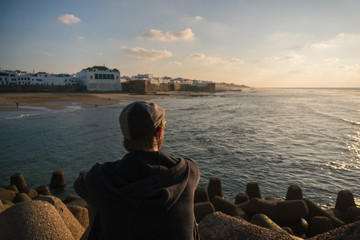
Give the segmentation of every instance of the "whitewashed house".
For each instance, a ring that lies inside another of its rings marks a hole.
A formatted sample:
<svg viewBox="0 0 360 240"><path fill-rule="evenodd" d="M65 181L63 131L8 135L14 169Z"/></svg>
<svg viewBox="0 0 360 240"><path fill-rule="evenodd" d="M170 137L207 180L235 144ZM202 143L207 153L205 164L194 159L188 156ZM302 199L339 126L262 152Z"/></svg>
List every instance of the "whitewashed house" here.
<svg viewBox="0 0 360 240"><path fill-rule="evenodd" d="M27 85L42 85L61 86L74 85L77 83L74 75L66 74L51 74L44 72L40 72L36 73L28 74L27 73L28 79ZM19 79L21 79L22 81L22 79L19 75ZM26 82L25 80L25 84L26 86Z"/></svg>
<svg viewBox="0 0 360 240"><path fill-rule="evenodd" d="M84 69L77 73L77 77L82 85L86 86L88 91L122 91L122 88L120 80L120 71L116 69L109 69L104 66L95 66Z"/></svg>
<svg viewBox="0 0 360 240"><path fill-rule="evenodd" d="M14 71L5 70L0 72L0 85L42 85L61 86L74 85L78 84L74 76L69 74L52 74L44 72L30 73L18 70Z"/></svg>
<svg viewBox="0 0 360 240"><path fill-rule="evenodd" d="M149 83L153 84L158 85L162 83L169 83L171 79L170 77L158 78L160 77L154 77L153 74L137 74L139 75L132 76L132 78L131 79L127 79L127 81L145 80L146 81Z"/></svg>
<svg viewBox="0 0 360 240"><path fill-rule="evenodd" d="M17 85L17 73L14 71L5 70L0 72L0 85Z"/></svg>

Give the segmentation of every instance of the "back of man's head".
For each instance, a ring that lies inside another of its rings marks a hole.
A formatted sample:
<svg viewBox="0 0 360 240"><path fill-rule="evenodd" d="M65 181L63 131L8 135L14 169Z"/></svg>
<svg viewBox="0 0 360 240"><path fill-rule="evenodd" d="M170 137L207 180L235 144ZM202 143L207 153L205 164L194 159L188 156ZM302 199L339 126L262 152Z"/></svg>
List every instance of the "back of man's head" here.
<svg viewBox="0 0 360 240"><path fill-rule="evenodd" d="M162 128L164 123L165 110L156 104L148 101L138 101L130 104L126 106L120 114L119 119L121 131L124 137L124 144L125 148L129 151L139 150L143 150L148 149L153 147L154 140L159 127Z"/></svg>

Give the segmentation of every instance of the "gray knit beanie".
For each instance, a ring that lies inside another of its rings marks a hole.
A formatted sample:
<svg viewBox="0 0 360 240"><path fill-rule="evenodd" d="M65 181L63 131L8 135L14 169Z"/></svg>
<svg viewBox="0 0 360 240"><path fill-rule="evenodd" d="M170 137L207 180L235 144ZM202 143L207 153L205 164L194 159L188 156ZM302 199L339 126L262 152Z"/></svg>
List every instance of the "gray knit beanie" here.
<svg viewBox="0 0 360 240"><path fill-rule="evenodd" d="M130 140L136 140L140 139L156 129L160 124L165 115L165 110L156 104L148 101L137 101L126 106L122 111L119 117L120 127L123 135L125 139Z"/></svg>

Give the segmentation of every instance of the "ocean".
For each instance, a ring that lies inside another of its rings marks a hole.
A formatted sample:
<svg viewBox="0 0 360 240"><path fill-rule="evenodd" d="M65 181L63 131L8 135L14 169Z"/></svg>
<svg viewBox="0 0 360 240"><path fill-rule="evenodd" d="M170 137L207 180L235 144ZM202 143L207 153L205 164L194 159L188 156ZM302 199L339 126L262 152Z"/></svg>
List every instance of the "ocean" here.
<svg viewBox="0 0 360 240"><path fill-rule="evenodd" d="M290 185L301 186L304 196L324 206L334 206L338 191L349 190L354 194L358 205L360 201L360 89L252 89L239 92L227 92L211 94L204 96L157 99L152 100L166 109L166 118L165 141L161 150L174 156L191 158L198 164L201 174L199 186L206 188L211 177L221 178L225 198L234 202L237 193L245 191L247 182L258 182L263 197L270 196L283 200ZM18 172L23 174L30 188L49 184L52 172L56 170L64 171L67 183L63 195L73 194L72 184L82 170L88 170L97 162L113 161L121 158L126 152L122 145L122 138L117 117L128 102L121 102L115 105L90 108L81 108L77 106L63 110L36 109L26 112L0 112L0 186L8 185L12 174Z"/></svg>

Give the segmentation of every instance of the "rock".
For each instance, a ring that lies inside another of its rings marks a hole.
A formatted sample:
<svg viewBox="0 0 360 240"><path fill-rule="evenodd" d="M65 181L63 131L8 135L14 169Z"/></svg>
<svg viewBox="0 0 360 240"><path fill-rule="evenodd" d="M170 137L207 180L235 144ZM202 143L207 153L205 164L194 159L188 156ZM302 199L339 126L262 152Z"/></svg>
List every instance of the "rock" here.
<svg viewBox="0 0 360 240"><path fill-rule="evenodd" d="M309 240L356 240L360 239L360 221L349 224L343 226L323 233L315 236L316 237L309 238Z"/></svg>
<svg viewBox="0 0 360 240"><path fill-rule="evenodd" d="M75 217L84 228L84 229L88 228L89 224L89 214L87 208L75 205L67 205L68 208Z"/></svg>
<svg viewBox="0 0 360 240"><path fill-rule="evenodd" d="M38 201L34 201L24 202L17 204L1 213L0 216L0 231L2 240L12 240L17 239L26 240L43 239L62 240L73 239L71 233L60 216L55 207L48 203L42 201Z"/></svg>
<svg viewBox="0 0 360 240"><path fill-rule="evenodd" d="M212 198L211 202L213 205L215 209L215 211L220 211L226 214L230 215L234 212L237 207L236 205L229 201L218 196L214 196L216 197Z"/></svg>
<svg viewBox="0 0 360 240"><path fill-rule="evenodd" d="M247 210L251 213L251 217L252 216L256 214L264 214L274 220L275 212L275 210L277 202L273 201L266 200L258 198L252 198L248 204L247 206Z"/></svg>
<svg viewBox="0 0 360 240"><path fill-rule="evenodd" d="M213 178L210 179L207 190L209 197L210 200L214 197L216 196L223 197L222 187L221 182L222 181L218 178L213 177Z"/></svg>
<svg viewBox="0 0 360 240"><path fill-rule="evenodd" d="M241 203L249 201L250 198L249 197L246 193L238 193L235 198L235 204L241 204Z"/></svg>
<svg viewBox="0 0 360 240"><path fill-rule="evenodd" d="M240 208L239 208L233 203L225 199L218 197L220 196L215 196L211 201L215 209L215 211L220 211L231 216L239 216L245 220L249 219L248 218L247 214Z"/></svg>
<svg viewBox="0 0 360 240"><path fill-rule="evenodd" d="M50 187L53 189L61 189L65 187L66 183L64 173L63 171L54 171L52 174L51 182L50 183Z"/></svg>
<svg viewBox="0 0 360 240"><path fill-rule="evenodd" d="M308 222L303 218L293 221L290 221L285 225L291 228L294 235L298 236L302 236L307 231L308 227Z"/></svg>
<svg viewBox="0 0 360 240"><path fill-rule="evenodd" d="M37 191L33 189L30 189L24 193L28 193L26 194L32 199L38 196L38 192Z"/></svg>
<svg viewBox="0 0 360 240"><path fill-rule="evenodd" d="M82 240L87 240L92 226L95 219L95 218L97 211L95 207L94 207L90 204L88 204L87 207L89 215L89 226L86 230L81 239Z"/></svg>
<svg viewBox="0 0 360 240"><path fill-rule="evenodd" d="M285 201L286 200L296 200L303 199L302 191L300 187L295 185L292 185L288 187L288 189L286 197Z"/></svg>
<svg viewBox="0 0 360 240"><path fill-rule="evenodd" d="M15 205L14 203L10 204L6 204L4 203L5 210Z"/></svg>
<svg viewBox="0 0 360 240"><path fill-rule="evenodd" d="M360 208L354 207L349 207L346 212L344 216L344 220L346 223L350 223L355 222L355 219L360 216Z"/></svg>
<svg viewBox="0 0 360 240"><path fill-rule="evenodd" d="M244 220L233 217L220 212L216 212L207 216L200 222L199 227L200 236L201 240L240 240L244 239L251 240L265 239L270 240L290 240L295 238L286 233L269 230L250 223Z"/></svg>
<svg viewBox="0 0 360 240"><path fill-rule="evenodd" d="M59 214L75 239L80 239L85 230L74 216L63 202L58 198L54 196L45 196L43 197L39 197L35 199L38 200L48 202L54 206L59 213Z"/></svg>
<svg viewBox="0 0 360 240"><path fill-rule="evenodd" d="M278 201L275 197L269 196L268 195L265 199L265 200L272 201Z"/></svg>
<svg viewBox="0 0 360 240"><path fill-rule="evenodd" d="M244 212L246 211L244 211L240 208L238 207L229 215L235 217L240 217L244 220L248 221L249 219L248 215Z"/></svg>
<svg viewBox="0 0 360 240"><path fill-rule="evenodd" d="M66 204L69 205L76 205L81 206L87 208L88 208L88 204L89 205L84 199L80 198L76 199Z"/></svg>
<svg viewBox="0 0 360 240"><path fill-rule="evenodd" d="M246 194L248 195L250 199L254 198L258 198L261 199L261 194L259 186L257 182L249 182L248 184L247 182L246 190Z"/></svg>
<svg viewBox="0 0 360 240"><path fill-rule="evenodd" d="M335 207L337 209L341 212L342 216L344 216L346 212L346 210L350 207L356 207L356 206L353 195L350 191L346 190L341 190L343 191L339 191L337 197Z"/></svg>
<svg viewBox="0 0 360 240"><path fill-rule="evenodd" d="M208 190L204 188L200 188L200 187L196 189L194 197L194 203L203 202L208 202L209 200L209 196L207 191Z"/></svg>
<svg viewBox="0 0 360 240"><path fill-rule="evenodd" d="M13 191L11 190L7 190L4 189L0 190L0 200L4 200L13 201L14 198L16 193Z"/></svg>
<svg viewBox="0 0 360 240"><path fill-rule="evenodd" d="M274 216L276 220L277 221L283 223L294 221L295 221L302 218L306 216L309 212L308 208L306 204L303 200L288 200L286 201L278 201L276 205L275 211L276 215Z"/></svg>
<svg viewBox="0 0 360 240"><path fill-rule="evenodd" d="M43 185L44 186L40 186L35 189L38 193L39 195L42 194L40 195L44 195L46 196L51 195L49 188L47 186Z"/></svg>
<svg viewBox="0 0 360 240"><path fill-rule="evenodd" d="M249 210L250 201L246 201L248 202L244 202L242 203L237 205L237 207L242 209L246 214L247 216L251 218L254 214L250 212L252 211Z"/></svg>
<svg viewBox="0 0 360 240"><path fill-rule="evenodd" d="M332 225L331 221L328 217L322 216L314 216L312 220L308 230L306 234L307 237L311 237L330 230L333 228Z"/></svg>
<svg viewBox="0 0 360 240"><path fill-rule="evenodd" d="M31 200L31 198L25 193L16 193L15 198L14 196L13 202L16 204L22 202L32 201Z"/></svg>
<svg viewBox="0 0 360 240"><path fill-rule="evenodd" d="M277 231L285 233L285 231L268 217L266 215L262 214L255 214L251 219L250 223L255 224L261 227L267 228L268 229Z"/></svg>
<svg viewBox="0 0 360 240"><path fill-rule="evenodd" d="M291 235L295 235L293 231L290 227L283 227L282 229L287 232L287 233Z"/></svg>
<svg viewBox="0 0 360 240"><path fill-rule="evenodd" d="M5 209L5 207L1 200L0 201L0 215L2 211L3 212Z"/></svg>
<svg viewBox="0 0 360 240"><path fill-rule="evenodd" d="M62 201L66 204L67 204L73 201L82 198L78 195L69 195Z"/></svg>
<svg viewBox="0 0 360 240"><path fill-rule="evenodd" d="M250 200L248 208L252 215L257 214L264 214L277 223L277 224L284 225L289 222L294 221L306 216L308 213L308 209L306 203L302 200L275 201L271 200L267 200L256 198Z"/></svg>
<svg viewBox="0 0 360 240"><path fill-rule="evenodd" d="M12 184L10 186L9 184L6 188L5 186L5 189L14 191L16 193L20 192L19 191L16 185Z"/></svg>
<svg viewBox="0 0 360 240"><path fill-rule="evenodd" d="M6 200L2 200L2 202L5 206L5 204L11 205L15 205L16 204L11 201Z"/></svg>
<svg viewBox="0 0 360 240"><path fill-rule="evenodd" d="M331 221L332 222L332 226L336 228L339 227L343 226L345 223L341 220L335 217L328 213L323 209L319 206L311 201L311 200L304 198L303 201L305 201L308 207L309 211L308 215L305 218L308 223L311 224L311 221L314 216L324 216L328 217Z"/></svg>
<svg viewBox="0 0 360 240"><path fill-rule="evenodd" d="M27 188L27 184L22 173L17 173L13 174L10 178L10 183L11 185L15 185L18 189L19 191L23 191Z"/></svg>
<svg viewBox="0 0 360 240"><path fill-rule="evenodd" d="M325 209L325 212L331 215L332 216L337 218L340 219L343 217L341 213L338 209L334 208L327 208L329 209Z"/></svg>
<svg viewBox="0 0 360 240"><path fill-rule="evenodd" d="M215 212L214 206L209 202L199 202L194 204L194 212L197 224L198 222L199 224L201 220L208 215L214 212Z"/></svg>

